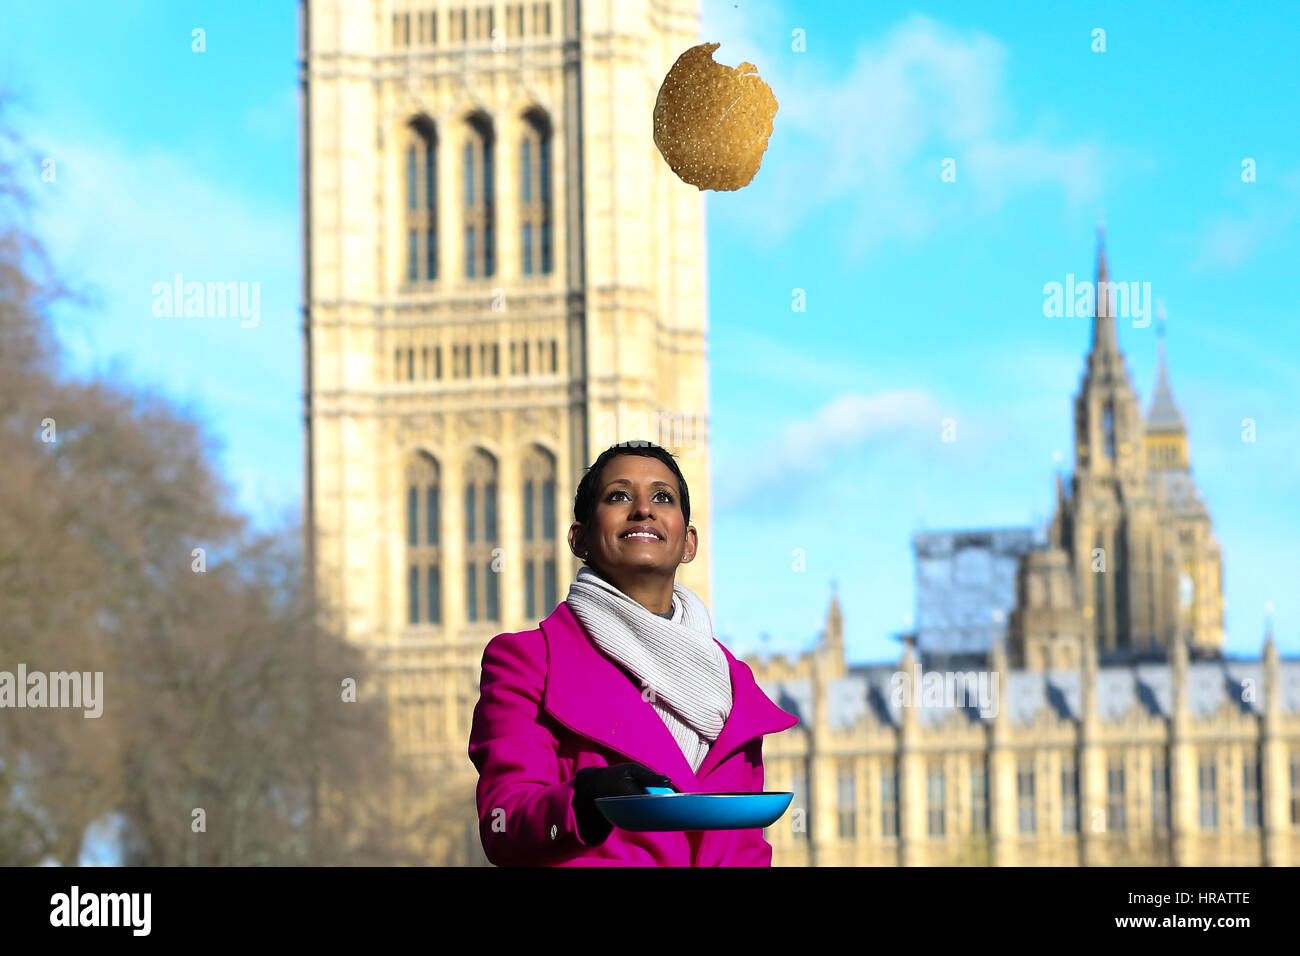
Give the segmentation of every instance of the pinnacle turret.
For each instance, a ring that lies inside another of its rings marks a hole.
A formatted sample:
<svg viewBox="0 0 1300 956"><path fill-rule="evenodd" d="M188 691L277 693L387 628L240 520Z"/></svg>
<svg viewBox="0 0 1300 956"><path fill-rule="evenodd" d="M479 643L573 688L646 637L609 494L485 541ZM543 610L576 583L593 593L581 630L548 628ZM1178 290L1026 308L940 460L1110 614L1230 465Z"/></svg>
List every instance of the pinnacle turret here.
<svg viewBox="0 0 1300 956"><path fill-rule="evenodd" d="M1104 226L1098 226L1098 250L1096 292L1092 341L1091 348L1093 352L1118 352L1118 347L1111 299L1105 248L1105 237Z"/></svg>
<svg viewBox="0 0 1300 956"><path fill-rule="evenodd" d="M1157 345L1158 361L1157 378L1150 407L1145 417L1148 430L1171 431L1185 431L1186 423L1174 399L1168 376L1165 342L1165 313L1163 303L1157 305Z"/></svg>

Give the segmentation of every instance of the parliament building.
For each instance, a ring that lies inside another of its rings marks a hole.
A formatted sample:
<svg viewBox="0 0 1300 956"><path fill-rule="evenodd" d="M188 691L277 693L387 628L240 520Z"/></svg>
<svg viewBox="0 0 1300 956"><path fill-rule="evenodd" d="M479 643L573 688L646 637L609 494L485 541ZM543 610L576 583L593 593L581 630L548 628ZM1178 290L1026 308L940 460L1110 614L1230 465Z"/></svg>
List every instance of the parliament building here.
<svg viewBox="0 0 1300 956"><path fill-rule="evenodd" d="M380 675L397 750L423 777L393 808L402 821L429 820L421 845L431 864L484 865L473 801L476 774L465 753L484 645L496 634L535 627L564 596L579 567L565 544L575 484L598 452L616 441L646 437L674 451L692 490L693 522L710 541L706 260L703 194L674 176L651 141L651 117L659 84L678 55L700 41L698 0L459 2L439 0L301 0L304 395L307 555L314 585L346 639L363 648ZM766 831L776 865L1077 864L1255 865L1300 863L1300 661L1281 661L1270 638L1258 663L1223 659L1222 562L1207 510L1191 479L1187 435L1162 361L1150 408L1143 415L1103 304L1075 407L1075 470L1068 486L1059 479L1050 527L917 535L918 627L895 664L848 665L837 601L814 648L796 658L747 659L764 690L802 723L765 743L766 789L796 792L790 812ZM932 669L996 677L996 708L929 706L928 694L900 701L900 684L921 687ZM678 576L711 607L708 548Z"/></svg>
<svg viewBox="0 0 1300 956"><path fill-rule="evenodd" d="M767 694L802 723L764 743L765 789L795 792L790 812L766 831L777 866L929 865L1251 866L1300 864L1300 660L1282 660L1269 633L1258 661L1224 656L1222 556L1191 473L1187 426L1173 396L1162 342L1152 399L1144 415L1118 345L1110 295L1098 293L1090 347L1074 407L1075 467L1068 483L1057 476L1055 512L1046 528L928 532L915 535L918 614L897 663L848 665L840 607L833 596L824 630L812 649L796 657L746 658ZM1109 289L1104 245L1099 252L1097 289Z"/></svg>

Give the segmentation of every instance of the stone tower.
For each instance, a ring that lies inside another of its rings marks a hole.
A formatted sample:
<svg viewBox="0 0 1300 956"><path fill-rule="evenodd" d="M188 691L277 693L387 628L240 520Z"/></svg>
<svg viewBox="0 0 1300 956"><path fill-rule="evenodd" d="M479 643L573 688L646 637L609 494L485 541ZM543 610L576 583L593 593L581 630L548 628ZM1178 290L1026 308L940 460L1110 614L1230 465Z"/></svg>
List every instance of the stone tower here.
<svg viewBox="0 0 1300 956"><path fill-rule="evenodd" d="M1192 479L1187 424L1173 397L1169 379L1165 346L1165 317L1162 307L1157 313L1158 373L1152 401L1146 416L1144 446L1149 476L1166 519L1172 566L1177 580L1174 617L1177 629L1192 647L1221 649L1224 639L1222 568L1221 549L1215 537L1209 512Z"/></svg>
<svg viewBox="0 0 1300 956"><path fill-rule="evenodd" d="M652 110L660 82L676 57L699 40L697 0L531 0L527 3L396 0L302 0L305 413L308 552L318 592L334 609L346 638L368 649L386 674L397 744L473 814L472 774L466 748L483 647L495 634L535 627L562 600L578 566L565 545L577 480L600 450L618 441L648 437L675 452L688 483L702 552L678 577L710 603L704 199L673 175L652 144Z"/></svg>
<svg viewBox="0 0 1300 956"><path fill-rule="evenodd" d="M1221 561L1207 510L1190 475L1186 429L1171 395L1162 347L1159 376L1149 414L1144 417L1116 337L1113 288L1109 280L1104 244L1099 241L1095 310L1091 346L1075 407L1075 468L1068 495L1060 486L1052 532L1053 544L1070 556L1085 635L1100 653L1135 652L1170 648L1178 634L1197 652L1221 651L1223 640ZM1042 558L1025 571L1031 579L1050 575ZM1050 591L1045 581L1037 587L1027 582L1029 590ZM1034 643L1032 636L1020 631L1020 643ZM1065 606L1054 603L1059 617Z"/></svg>

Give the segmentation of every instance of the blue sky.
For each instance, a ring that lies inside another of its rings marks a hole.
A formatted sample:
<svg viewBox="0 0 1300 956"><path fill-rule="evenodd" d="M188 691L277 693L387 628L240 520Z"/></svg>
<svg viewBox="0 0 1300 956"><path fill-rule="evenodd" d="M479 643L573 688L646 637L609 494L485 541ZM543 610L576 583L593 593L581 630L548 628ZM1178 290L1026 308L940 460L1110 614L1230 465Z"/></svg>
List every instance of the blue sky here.
<svg viewBox="0 0 1300 956"><path fill-rule="evenodd" d="M1072 404L1089 338L1087 319L1043 317L1043 284L1093 278L1097 220L1104 210L1112 278L1148 282L1167 308L1171 383L1190 425L1192 464L1224 551L1229 652L1258 654L1268 600L1283 653L1300 653L1295 542L1300 539L1299 391L1300 121L1291 39L1300 31L1295 5L1254 7L1247 17L1226 4L900 4L705 1L701 39L720 42L719 63L754 62L781 102L764 165L749 188L707 197L713 469L713 615L733 651L800 649L821 629L833 579L838 582L851 659L892 659L914 603L911 536L916 530L1030 525L1050 515L1055 451L1070 465ZM190 406L214 434L237 504L263 523L299 509L302 484L299 184L295 5L137 2L27 4L8 9L0 46L0 84L24 98L16 120L29 145L55 162L55 182L33 181L36 226L66 274L98 291L97 307L59 311L58 330L74 372L119 375ZM154 317L152 287L179 272L188 280L260 282L260 322ZM1155 331L1120 322L1119 337L1145 408L1154 378ZM956 421L957 442L940 441L941 419ZM205 30L206 53L191 52L192 29ZM1244 158L1255 160L1256 182L1241 182ZM1256 421L1257 442L1240 439L1245 418ZM793 289L805 290L806 312L791 311ZM955 160L955 182L940 179L944 159ZM1094 52L1093 29L1105 29L1106 52ZM795 548L806 554L806 571L791 571ZM794 29L804 30L805 52L791 50Z"/></svg>

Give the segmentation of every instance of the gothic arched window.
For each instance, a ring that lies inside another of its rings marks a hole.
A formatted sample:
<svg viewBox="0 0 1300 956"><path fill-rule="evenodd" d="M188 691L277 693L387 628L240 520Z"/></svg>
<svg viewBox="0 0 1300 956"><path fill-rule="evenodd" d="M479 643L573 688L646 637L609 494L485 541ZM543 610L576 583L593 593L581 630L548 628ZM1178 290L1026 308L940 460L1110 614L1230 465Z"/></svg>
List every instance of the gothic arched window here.
<svg viewBox="0 0 1300 956"><path fill-rule="evenodd" d="M521 462L523 517L523 550L525 618L536 619L549 614L557 605L556 584L556 464L554 456L535 444Z"/></svg>
<svg viewBox="0 0 1300 956"><path fill-rule="evenodd" d="M405 472L405 532L407 579L407 622L411 625L441 623L440 534L439 469L435 459L421 451L409 458Z"/></svg>
<svg viewBox="0 0 1300 956"><path fill-rule="evenodd" d="M491 277L495 271L493 160L494 145L491 124L487 117L477 113L465 123L465 139L462 149L462 175L464 190L465 274L466 278Z"/></svg>
<svg viewBox="0 0 1300 956"><path fill-rule="evenodd" d="M466 463L464 472L465 588L466 617L469 622L500 620L499 599L499 572L493 568L493 552L499 542L497 515L497 464L494 458L482 449L476 449Z"/></svg>
<svg viewBox="0 0 1300 956"><path fill-rule="evenodd" d="M546 116L538 110L531 110L525 114L519 155L520 187L521 272L525 275L548 274L553 271L551 197L551 128Z"/></svg>
<svg viewBox="0 0 1300 956"><path fill-rule="evenodd" d="M405 156L405 200L407 239L407 262L406 279L412 283L436 279L438 274L437 217L437 193L436 134L431 122L422 116L409 123Z"/></svg>

